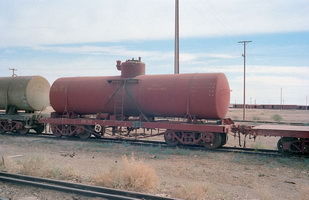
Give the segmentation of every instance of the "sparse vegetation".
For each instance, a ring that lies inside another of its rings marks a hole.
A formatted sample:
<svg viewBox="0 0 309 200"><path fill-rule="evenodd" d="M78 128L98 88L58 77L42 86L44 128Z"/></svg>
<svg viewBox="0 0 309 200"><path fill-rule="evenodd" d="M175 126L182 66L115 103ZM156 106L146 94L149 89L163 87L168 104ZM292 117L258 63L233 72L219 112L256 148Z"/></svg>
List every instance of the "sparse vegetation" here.
<svg viewBox="0 0 309 200"><path fill-rule="evenodd" d="M256 141L252 146L252 148L256 149L254 150L265 149L263 145L260 141Z"/></svg>
<svg viewBox="0 0 309 200"><path fill-rule="evenodd" d="M7 171L13 173L18 173L26 175L40 177L58 179L66 180L70 180L78 178L78 176L74 169L66 167L59 167L54 165L48 161L48 160L41 156L32 156L34 157L29 157L22 160L17 160L15 161L11 159L3 159L5 163L4 168Z"/></svg>
<svg viewBox="0 0 309 200"><path fill-rule="evenodd" d="M253 116L253 120L257 121L261 119L260 118L259 116Z"/></svg>
<svg viewBox="0 0 309 200"><path fill-rule="evenodd" d="M22 138L0 135L0 152L4 158L4 162L0 159L0 169L19 174L24 166L30 166L29 162L39 167L39 175L49 174L49 178L61 179L82 182L82 184L106 186L135 191L146 192L174 198L187 199L288 199L298 198L302 200L309 199L309 189L307 184L309 165L309 158L304 158L259 156L231 153L233 154L217 153L210 151L190 151L179 148L167 149L163 147L151 147L135 146L127 144L101 143L73 142L36 139L28 139L26 143ZM270 121L272 115L277 114L283 117L285 122L290 122L292 118L300 119L289 115L284 111L274 110L264 110L252 112L248 109L246 118L262 121ZM275 148L278 138L262 137L256 141L247 140L246 147L261 148ZM141 175L145 168L135 166L143 164L156 171L157 182L153 189L148 189L147 180L149 183L151 178L133 178ZM128 163L135 161L136 165L131 164L131 170L125 170L125 163L120 159L124 154ZM238 145L238 138L230 137L228 145ZM308 112L302 112L302 120L308 122ZM242 110L240 110L238 119L242 119ZM132 178L124 178L123 173ZM133 183L140 187L130 187ZM136 157L130 157L133 151ZM71 177L64 174L75 174ZM230 115L237 115L236 111ZM136 159L143 159L143 163ZM20 158L15 155L22 155Z"/></svg>
<svg viewBox="0 0 309 200"><path fill-rule="evenodd" d="M239 117L237 115L233 115L233 117L231 117L235 120L238 120Z"/></svg>
<svg viewBox="0 0 309 200"><path fill-rule="evenodd" d="M277 114L273 115L272 114L271 119L274 120L276 122L280 122L284 119L283 118L281 115Z"/></svg>
<svg viewBox="0 0 309 200"><path fill-rule="evenodd" d="M192 182L185 185L183 185L179 186L175 189L173 197L174 196L181 199L190 200L198 200L207 199L207 198L209 195L210 186L204 182L202 183L201 183Z"/></svg>
<svg viewBox="0 0 309 200"><path fill-rule="evenodd" d="M4 158L2 155L0 158L0 170L4 170L5 168L5 163Z"/></svg>
<svg viewBox="0 0 309 200"><path fill-rule="evenodd" d="M135 160L133 154L129 160L125 154L122 158L122 166L114 166L110 169L99 173L93 177L93 181L97 184L103 186L124 189L128 190L143 191L150 191L156 189L159 183L159 179L154 169L148 165L140 161Z"/></svg>

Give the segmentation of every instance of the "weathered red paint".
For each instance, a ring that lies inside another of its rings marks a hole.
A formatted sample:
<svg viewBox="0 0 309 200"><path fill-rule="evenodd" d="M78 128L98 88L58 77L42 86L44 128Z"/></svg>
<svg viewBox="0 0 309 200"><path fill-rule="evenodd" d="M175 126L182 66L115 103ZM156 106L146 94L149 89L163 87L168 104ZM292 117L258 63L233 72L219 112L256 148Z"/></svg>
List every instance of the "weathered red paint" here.
<svg viewBox="0 0 309 200"><path fill-rule="evenodd" d="M183 131L207 132L226 133L227 133L229 129L229 125L223 125L201 124L178 123L169 122L140 122L138 127L135 128L159 129L167 129ZM102 126L117 127L135 127L134 122L137 122L135 121L127 121L107 120L87 119L79 118L75 119L61 118L45 118L41 119L40 120L41 123L46 123L62 125L94 125L98 124Z"/></svg>
<svg viewBox="0 0 309 200"><path fill-rule="evenodd" d="M72 111L78 114L114 113L118 102L123 99L123 107L124 115L131 116L135 116L144 115L148 117L183 117L188 116L193 118L216 119L224 118L228 110L230 98L230 90L228 82L225 75L221 73L204 73L188 74L166 75L134 75L142 73L144 64L139 61L128 61L121 64L121 69L122 73L129 67L124 76L96 77L81 77L61 78L55 81L51 88L50 97L51 104L56 112L61 113ZM138 66L134 68L134 63ZM134 77L128 78L129 75Z"/></svg>
<svg viewBox="0 0 309 200"><path fill-rule="evenodd" d="M121 78L130 78L135 77L141 75L145 75L145 63L141 62L140 57L139 60L133 60L135 59L130 60L126 60L128 61L122 63L118 61L116 66L118 70L121 70Z"/></svg>
<svg viewBox="0 0 309 200"><path fill-rule="evenodd" d="M304 138L309 138L309 127L307 126L297 126L279 125L260 125L252 128L252 132L257 135L264 136L276 136L285 137Z"/></svg>

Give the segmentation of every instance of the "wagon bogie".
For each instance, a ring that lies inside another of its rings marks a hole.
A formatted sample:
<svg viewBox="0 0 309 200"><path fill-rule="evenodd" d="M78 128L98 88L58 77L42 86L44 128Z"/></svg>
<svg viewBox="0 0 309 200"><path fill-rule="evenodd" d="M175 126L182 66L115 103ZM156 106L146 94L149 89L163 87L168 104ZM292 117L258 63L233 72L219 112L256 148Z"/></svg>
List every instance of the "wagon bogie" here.
<svg viewBox="0 0 309 200"><path fill-rule="evenodd" d="M227 138L226 133L222 133L204 132L194 132L170 130L166 130L164 134L164 137L165 141L168 145L175 146L179 144L188 145L202 145L208 149L212 149L220 147L226 144Z"/></svg>
<svg viewBox="0 0 309 200"><path fill-rule="evenodd" d="M39 131L43 132L45 128L45 125L40 123L36 120L32 120L31 118L26 120L21 119L21 120L3 119L0 120L0 133L12 132L17 133L23 134L23 135L28 133L31 129L33 129L38 132Z"/></svg>
<svg viewBox="0 0 309 200"><path fill-rule="evenodd" d="M45 128L45 124L38 124L33 128L36 133L40 134L44 132Z"/></svg>
<svg viewBox="0 0 309 200"><path fill-rule="evenodd" d="M285 154L309 154L309 139L299 138L287 137L283 137L281 138L280 138L277 144L278 151Z"/></svg>

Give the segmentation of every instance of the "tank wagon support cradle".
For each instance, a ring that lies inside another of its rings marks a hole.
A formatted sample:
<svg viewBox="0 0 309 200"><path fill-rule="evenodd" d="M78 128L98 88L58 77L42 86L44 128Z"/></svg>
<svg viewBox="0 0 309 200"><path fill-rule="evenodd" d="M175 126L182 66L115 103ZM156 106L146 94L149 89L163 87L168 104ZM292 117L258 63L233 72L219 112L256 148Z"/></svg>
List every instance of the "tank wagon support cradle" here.
<svg viewBox="0 0 309 200"><path fill-rule="evenodd" d="M230 119L225 119L214 122L201 123L201 121L197 122L171 121L166 120L148 121L142 121L143 117L141 115L140 120L129 120L125 121L106 119L82 118L45 118L39 119L40 123L50 123L51 130L55 136L71 136L76 135L83 139L89 138L92 135L99 137L103 137L107 135L118 138L126 139L131 138L138 139L164 135L164 138L167 144L175 146L179 144L188 145L202 145L209 149L221 147L227 143L229 133L239 138L239 145L245 148L246 146L246 138L254 139L258 136L274 136L281 137L278 142L278 150L282 153L294 153L309 154L309 127L301 126L273 126L269 125L253 126L240 125L236 124ZM243 146L240 142L243 135ZM146 130L152 130L148 134ZM153 130L158 130L154 134ZM110 118L115 119L112 115ZM101 114L97 116L103 116Z"/></svg>
<svg viewBox="0 0 309 200"><path fill-rule="evenodd" d="M164 138L168 145L187 144L192 144L190 145L198 144L203 145L207 148L217 148L226 144L227 140L227 134L230 128L230 124L231 120L227 119L208 123L200 123L196 124L192 123L187 123L183 121L170 121L166 120L148 121L143 121L144 117L142 116L139 117L140 120L132 120L128 119L127 121L113 120L113 116L109 117L112 119L77 118L66 118L57 116L56 112L52 118L44 118L40 119L40 123L49 123L51 131L54 135L59 137L64 136L71 136L76 135L83 139L89 138L92 134L97 137L101 137L108 135L118 138L133 138L138 139L152 137L160 135L164 135ZM145 131L150 129L150 133ZM102 114L98 114L98 116L102 116ZM155 129L157 132L153 133ZM109 132L108 129L112 129Z"/></svg>

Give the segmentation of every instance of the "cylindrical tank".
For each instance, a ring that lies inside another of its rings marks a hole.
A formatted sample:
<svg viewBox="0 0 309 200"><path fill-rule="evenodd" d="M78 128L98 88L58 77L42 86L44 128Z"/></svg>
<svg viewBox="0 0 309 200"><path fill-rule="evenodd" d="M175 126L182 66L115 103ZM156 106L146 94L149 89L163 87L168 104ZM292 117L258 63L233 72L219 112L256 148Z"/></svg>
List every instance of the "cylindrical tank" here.
<svg viewBox="0 0 309 200"><path fill-rule="evenodd" d="M15 106L19 110L35 111L39 111L46 108L49 104L49 97L50 85L48 81L44 78L40 76L19 76L15 77L0 77L0 109L5 109L9 106Z"/></svg>
<svg viewBox="0 0 309 200"><path fill-rule="evenodd" d="M78 114L84 114L107 113L114 114L116 107L122 106L122 98L123 104L124 115L131 116L137 116L143 114L149 117L183 117L190 115L202 119L215 119L224 118L228 110L230 99L230 88L226 76L221 73L197 73L195 74L157 75L142 75L131 78L125 79L120 76L100 77L83 77L61 78L55 81L51 87L50 98L51 104L54 110L59 113L63 113L66 111L72 111Z"/></svg>

